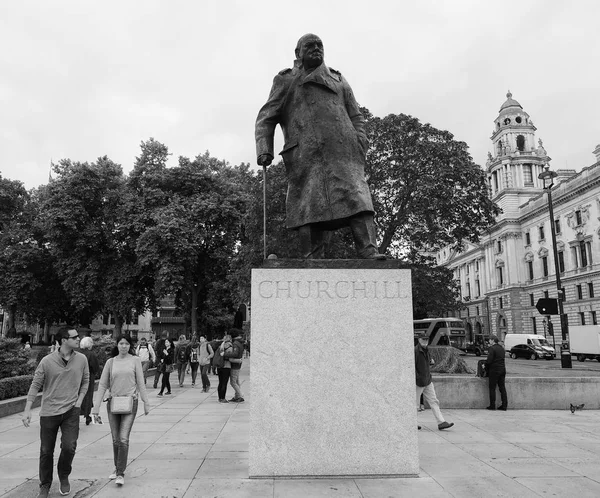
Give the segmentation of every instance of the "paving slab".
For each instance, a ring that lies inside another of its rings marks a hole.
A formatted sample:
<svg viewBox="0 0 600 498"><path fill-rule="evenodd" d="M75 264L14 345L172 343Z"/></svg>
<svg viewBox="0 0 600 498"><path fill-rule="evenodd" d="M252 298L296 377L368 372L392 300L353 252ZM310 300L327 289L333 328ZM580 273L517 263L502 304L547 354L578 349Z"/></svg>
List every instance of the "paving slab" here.
<svg viewBox="0 0 600 498"><path fill-rule="evenodd" d="M71 481L73 490L70 496L78 497L177 498L190 497L257 498L332 497L389 498L426 496L430 498L530 497L539 496L577 497L600 496L600 412L585 410L572 415L567 411L529 411L489 412L485 410L443 410L444 416L457 425L446 431L439 431L430 409L418 414L419 424L424 427L418 434L420 466L419 477L383 479L248 479L249 397L244 404L219 404L216 394L205 395L196 389L176 387L173 397L153 401L153 408L149 416L137 416L130 440L130 455L125 487L119 488L107 477L114 468L110 430L103 410L105 424L86 426L82 421ZM34 409L31 428L23 428L19 415L0 418L0 497L33 498L38 493L39 409ZM242 370L243 390L249 391L249 370L246 364ZM56 471L51 496L59 496ZM55 452L55 465L60 451L60 435Z"/></svg>

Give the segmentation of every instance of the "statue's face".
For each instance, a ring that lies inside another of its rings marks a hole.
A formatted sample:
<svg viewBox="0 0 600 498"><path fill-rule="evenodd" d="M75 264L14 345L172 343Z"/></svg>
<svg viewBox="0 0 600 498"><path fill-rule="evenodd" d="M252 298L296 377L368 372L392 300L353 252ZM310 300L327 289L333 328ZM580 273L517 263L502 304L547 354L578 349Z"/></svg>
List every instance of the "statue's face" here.
<svg viewBox="0 0 600 498"><path fill-rule="evenodd" d="M309 68L314 68L320 65L324 59L324 52L322 40L316 36L314 37L310 37L303 41L300 52L304 67Z"/></svg>

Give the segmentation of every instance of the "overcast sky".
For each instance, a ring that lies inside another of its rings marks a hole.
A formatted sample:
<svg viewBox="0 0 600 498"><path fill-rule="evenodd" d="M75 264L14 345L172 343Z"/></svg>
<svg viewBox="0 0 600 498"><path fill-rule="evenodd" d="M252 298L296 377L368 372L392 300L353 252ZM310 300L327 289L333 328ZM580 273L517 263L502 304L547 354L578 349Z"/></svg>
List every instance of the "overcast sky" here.
<svg viewBox="0 0 600 498"><path fill-rule="evenodd" d="M309 31L319 35L324 43L326 64L342 72L352 86L357 100L377 116L404 112L449 132L468 144L475 162L485 165L493 123L509 89L532 119L556 170L567 167L579 171L595 162L592 151L600 141L600 38L599 34L600 1L508 0L501 2L454 0L326 1L225 1L119 1L85 2L73 0L31 1L1 1L0 7L0 172L3 177L22 181L28 188L47 183L50 161L64 158L90 162L105 154L130 172L142 141L152 137L169 147L174 165L178 156L193 157L205 151L232 164L255 163L254 124L258 110L266 100L275 73L292 65L297 38Z"/></svg>

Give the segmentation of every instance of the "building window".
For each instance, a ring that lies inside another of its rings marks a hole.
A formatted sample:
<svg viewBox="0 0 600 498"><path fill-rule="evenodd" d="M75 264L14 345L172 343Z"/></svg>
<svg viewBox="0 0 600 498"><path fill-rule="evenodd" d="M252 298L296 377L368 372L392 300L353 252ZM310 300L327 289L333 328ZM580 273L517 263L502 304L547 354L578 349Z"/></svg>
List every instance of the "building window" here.
<svg viewBox="0 0 600 498"><path fill-rule="evenodd" d="M541 240L545 240L544 226L540 226L539 229L539 239Z"/></svg>
<svg viewBox="0 0 600 498"><path fill-rule="evenodd" d="M499 239L497 242L497 252L500 253L502 252L502 243Z"/></svg>
<svg viewBox="0 0 600 498"><path fill-rule="evenodd" d="M476 263L476 271L479 271L479 260L477 260Z"/></svg>
<svg viewBox="0 0 600 498"><path fill-rule="evenodd" d="M561 232L561 227L559 218L554 220L555 228L555 232L556 234L560 234Z"/></svg>
<svg viewBox="0 0 600 498"><path fill-rule="evenodd" d="M591 242L586 242L585 244L587 251L588 256L589 254L589 262L590 266L593 262L592 259L592 251Z"/></svg>
<svg viewBox="0 0 600 498"><path fill-rule="evenodd" d="M592 298L594 297L594 286L592 282L588 283L588 289L589 297Z"/></svg>
<svg viewBox="0 0 600 498"><path fill-rule="evenodd" d="M588 263L587 262L587 258L586 245L584 241L581 241L579 245L580 245L581 259L581 265L582 267L586 267Z"/></svg>
<svg viewBox="0 0 600 498"><path fill-rule="evenodd" d="M580 320L581 325L585 325L585 312L579 312Z"/></svg>
<svg viewBox="0 0 600 498"><path fill-rule="evenodd" d="M479 297L481 294L480 285L480 281L478 279L475 281L476 287L476 293L477 291L476 297Z"/></svg>
<svg viewBox="0 0 600 498"><path fill-rule="evenodd" d="M592 323L593 325L597 325L597 313L596 311L592 311L591 314Z"/></svg>
<svg viewBox="0 0 600 498"><path fill-rule="evenodd" d="M468 281L466 284L466 295L470 300L471 294L470 284Z"/></svg>
<svg viewBox="0 0 600 498"><path fill-rule="evenodd" d="M576 285L576 288L578 299L581 300L583 299L582 285Z"/></svg>
<svg viewBox="0 0 600 498"><path fill-rule="evenodd" d="M532 293L529 294L530 300L530 306L535 306L534 298L534 294Z"/></svg>
<svg viewBox="0 0 600 498"><path fill-rule="evenodd" d="M108 325L109 321L109 316L108 314L104 314L102 318L102 321L103 325Z"/></svg>
<svg viewBox="0 0 600 498"><path fill-rule="evenodd" d="M546 277L548 276L548 265L547 256L545 256L541 258L542 262L543 272L543 276Z"/></svg>
<svg viewBox="0 0 600 498"><path fill-rule="evenodd" d="M528 268L529 280L533 280L534 278L534 274L533 263L534 262L530 261L528 263L527 261Z"/></svg>
<svg viewBox="0 0 600 498"><path fill-rule="evenodd" d="M499 308L502 309L503 309L503 299L501 296L499 299Z"/></svg>
<svg viewBox="0 0 600 498"><path fill-rule="evenodd" d="M499 285L503 285L503 269L502 267L498 267L497 270L498 277L498 281Z"/></svg>
<svg viewBox="0 0 600 498"><path fill-rule="evenodd" d="M549 297L549 293L546 289L544 292L544 298L548 299Z"/></svg>
<svg viewBox="0 0 600 498"><path fill-rule="evenodd" d="M525 241L526 245L530 245L531 243L530 232L526 232L525 235Z"/></svg>
<svg viewBox="0 0 600 498"><path fill-rule="evenodd" d="M478 305L476 308L476 316L479 316L480 314L480 309Z"/></svg>
<svg viewBox="0 0 600 498"><path fill-rule="evenodd" d="M561 274L564 273L565 269L564 258L564 251L558 251L558 256L559 270Z"/></svg>
<svg viewBox="0 0 600 498"><path fill-rule="evenodd" d="M516 139L517 149L520 151L524 151L525 141L525 139L523 135L518 135Z"/></svg>
<svg viewBox="0 0 600 498"><path fill-rule="evenodd" d="M532 324L532 326L533 334L537 334L537 329L536 318L534 317L531 318Z"/></svg>
<svg viewBox="0 0 600 498"><path fill-rule="evenodd" d="M498 178L497 171L494 171L492 174L493 181L494 191L498 191L499 187L498 182ZM501 154L501 150L499 151ZM500 147L501 148L501 144Z"/></svg>
<svg viewBox="0 0 600 498"><path fill-rule="evenodd" d="M576 225L581 225L582 223L582 217L580 209L575 211Z"/></svg>
<svg viewBox="0 0 600 498"><path fill-rule="evenodd" d="M533 183L532 166L529 164L525 164L524 166L523 164L524 185L529 186L533 185Z"/></svg>

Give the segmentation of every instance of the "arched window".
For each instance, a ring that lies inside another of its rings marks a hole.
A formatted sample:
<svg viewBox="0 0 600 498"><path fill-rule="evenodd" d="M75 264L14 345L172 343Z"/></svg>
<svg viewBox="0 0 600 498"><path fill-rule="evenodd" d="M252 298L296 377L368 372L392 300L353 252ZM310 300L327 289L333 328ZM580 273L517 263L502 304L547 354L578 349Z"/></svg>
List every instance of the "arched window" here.
<svg viewBox="0 0 600 498"><path fill-rule="evenodd" d="M524 151L525 145L525 139L523 135L518 135L516 140L517 144L517 149L520 151Z"/></svg>

